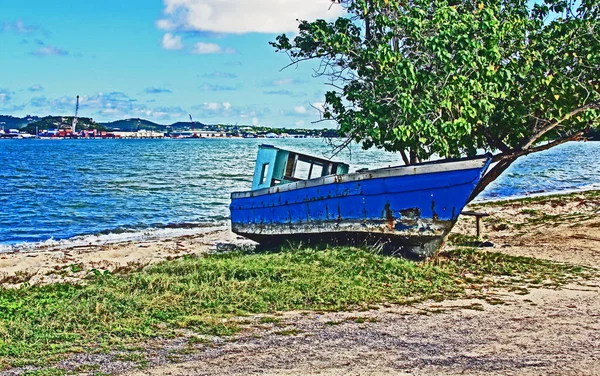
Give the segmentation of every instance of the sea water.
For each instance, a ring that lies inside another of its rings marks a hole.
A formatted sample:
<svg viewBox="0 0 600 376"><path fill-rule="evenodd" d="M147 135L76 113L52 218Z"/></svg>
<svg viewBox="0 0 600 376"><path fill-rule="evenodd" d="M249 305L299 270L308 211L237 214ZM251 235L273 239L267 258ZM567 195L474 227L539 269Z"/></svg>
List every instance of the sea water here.
<svg viewBox="0 0 600 376"><path fill-rule="evenodd" d="M0 140L0 251L31 248L47 245L101 244L125 240L145 240L197 233L227 226L229 212L230 192L249 190L258 146L265 143L317 156L331 156L331 146L323 139L218 139L158 140ZM565 144L547 151L521 158L478 198L483 200L515 197L543 192L547 193L600 188L600 142ZM375 150L365 151L355 146L338 154L334 159L349 162L353 171L357 169L402 165L400 155Z"/></svg>

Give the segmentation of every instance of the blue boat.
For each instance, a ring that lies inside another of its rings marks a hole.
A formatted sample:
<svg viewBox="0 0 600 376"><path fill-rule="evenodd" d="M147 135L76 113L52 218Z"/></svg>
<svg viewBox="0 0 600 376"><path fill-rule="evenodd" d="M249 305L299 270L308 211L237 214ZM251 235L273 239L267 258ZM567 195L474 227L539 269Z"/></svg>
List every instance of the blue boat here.
<svg viewBox="0 0 600 376"><path fill-rule="evenodd" d="M358 171L351 173L347 164L314 157L277 148L270 145L260 145L254 173L252 190L232 193L230 209L233 232L263 244L274 245L297 240L306 243L368 244L379 243L392 252L415 258L432 256L442 245L472 193L491 162L491 155L462 159Z"/></svg>

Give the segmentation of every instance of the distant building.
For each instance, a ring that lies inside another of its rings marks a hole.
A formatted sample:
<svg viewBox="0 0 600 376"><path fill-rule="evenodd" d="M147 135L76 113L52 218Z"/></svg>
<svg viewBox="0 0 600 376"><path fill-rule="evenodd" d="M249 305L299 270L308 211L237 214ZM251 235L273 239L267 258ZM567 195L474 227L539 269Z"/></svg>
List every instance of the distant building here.
<svg viewBox="0 0 600 376"><path fill-rule="evenodd" d="M164 134L160 132L157 132L149 130L140 130L136 132L128 132L120 131L112 132L116 138L163 138Z"/></svg>
<svg viewBox="0 0 600 376"><path fill-rule="evenodd" d="M219 137L217 138L226 137L226 133L222 131L199 131L201 132L197 132L198 136L204 138L212 138Z"/></svg>

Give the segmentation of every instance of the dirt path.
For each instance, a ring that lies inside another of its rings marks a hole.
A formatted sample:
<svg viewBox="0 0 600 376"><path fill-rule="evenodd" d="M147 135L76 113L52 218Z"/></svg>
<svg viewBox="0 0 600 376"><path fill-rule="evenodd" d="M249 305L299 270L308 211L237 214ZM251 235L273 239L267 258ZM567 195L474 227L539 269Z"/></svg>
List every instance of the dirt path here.
<svg viewBox="0 0 600 376"><path fill-rule="evenodd" d="M359 313L302 314L294 313L282 315L282 322L268 329L258 329L250 331L233 342L214 348L200 347L197 354L187 355L180 359L181 363L171 363L145 370L132 372L128 375L305 375L309 374L330 375L363 375L436 374L451 375L455 374L536 375L544 374L577 375L600 375L600 287L572 286L562 290L535 290L527 296L504 295L505 305L483 305L483 310L474 310L473 301L463 300L431 305L420 305L416 308L383 308L379 310ZM293 335L276 334L285 332L291 328L300 331Z"/></svg>

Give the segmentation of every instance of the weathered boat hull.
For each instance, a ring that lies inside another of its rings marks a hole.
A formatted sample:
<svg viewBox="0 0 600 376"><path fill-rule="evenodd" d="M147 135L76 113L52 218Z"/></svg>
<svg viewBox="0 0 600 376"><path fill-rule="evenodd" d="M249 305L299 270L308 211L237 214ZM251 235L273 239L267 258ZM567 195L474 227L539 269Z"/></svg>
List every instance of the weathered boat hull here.
<svg viewBox="0 0 600 376"><path fill-rule="evenodd" d="M489 164L491 159L487 157L441 163L428 163L415 166L386 168L359 173L329 176L252 191L232 193L231 211L232 231L261 243L276 244L291 240L300 240L305 242L368 243L380 242L403 254L421 258L429 256L437 251L454 225L459 215Z"/></svg>

